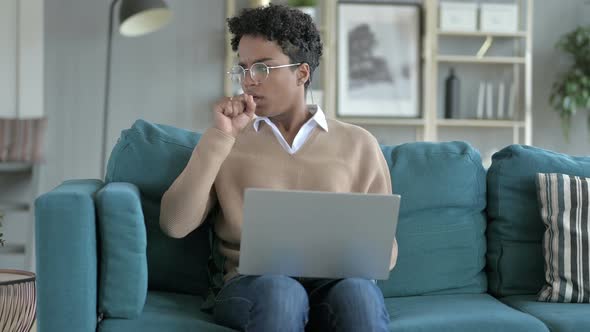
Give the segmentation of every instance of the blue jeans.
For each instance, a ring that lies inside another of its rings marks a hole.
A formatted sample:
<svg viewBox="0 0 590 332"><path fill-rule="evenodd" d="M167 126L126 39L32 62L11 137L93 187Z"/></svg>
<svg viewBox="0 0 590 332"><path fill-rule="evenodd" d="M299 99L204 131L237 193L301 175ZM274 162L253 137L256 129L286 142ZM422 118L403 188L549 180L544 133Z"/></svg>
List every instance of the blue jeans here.
<svg viewBox="0 0 590 332"><path fill-rule="evenodd" d="M217 296L213 312L216 323L228 327L242 331L314 331L388 331L389 316L385 307L382 293L373 281L355 278L335 280L319 279L303 280L277 275L265 275L263 276L238 276L227 282Z"/></svg>

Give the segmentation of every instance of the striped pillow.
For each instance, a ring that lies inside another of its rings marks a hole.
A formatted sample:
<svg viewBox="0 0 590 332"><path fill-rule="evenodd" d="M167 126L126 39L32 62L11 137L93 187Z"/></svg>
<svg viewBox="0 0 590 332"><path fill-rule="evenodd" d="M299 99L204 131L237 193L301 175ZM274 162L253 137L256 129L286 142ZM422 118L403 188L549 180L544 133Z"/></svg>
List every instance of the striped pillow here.
<svg viewBox="0 0 590 332"><path fill-rule="evenodd" d="M551 173L552 174L538 174L537 179L538 197L542 218L546 228L543 241L545 264L545 283L538 296L538 301L555 302L590 303L590 249L589 245L590 231L590 178Z"/></svg>

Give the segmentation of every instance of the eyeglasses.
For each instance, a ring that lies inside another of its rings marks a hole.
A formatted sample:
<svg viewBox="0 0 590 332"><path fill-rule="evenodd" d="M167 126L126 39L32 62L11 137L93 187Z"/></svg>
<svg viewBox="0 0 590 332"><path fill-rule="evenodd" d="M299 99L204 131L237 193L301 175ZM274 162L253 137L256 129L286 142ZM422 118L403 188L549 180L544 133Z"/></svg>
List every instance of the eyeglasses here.
<svg viewBox="0 0 590 332"><path fill-rule="evenodd" d="M261 83L267 79L271 69L285 68L287 67L298 66L302 63L297 63L284 65L274 66L269 66L264 63L253 63L249 69L244 69L242 66L238 65L233 66L229 72L227 73L232 81L241 85L245 80L246 71L249 71L251 79L257 84Z"/></svg>

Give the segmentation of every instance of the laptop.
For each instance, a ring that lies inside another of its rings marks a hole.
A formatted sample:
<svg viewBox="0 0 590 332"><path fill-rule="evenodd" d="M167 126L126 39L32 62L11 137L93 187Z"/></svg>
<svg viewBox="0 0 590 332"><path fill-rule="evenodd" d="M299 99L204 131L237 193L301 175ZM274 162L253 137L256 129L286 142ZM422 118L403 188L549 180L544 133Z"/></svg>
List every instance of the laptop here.
<svg viewBox="0 0 590 332"><path fill-rule="evenodd" d="M250 188L245 190L244 215L241 239L239 273L246 275L280 274L293 277L338 279L355 277L382 280L388 279L392 247L397 225L401 196L395 195L365 194L263 189Z"/></svg>

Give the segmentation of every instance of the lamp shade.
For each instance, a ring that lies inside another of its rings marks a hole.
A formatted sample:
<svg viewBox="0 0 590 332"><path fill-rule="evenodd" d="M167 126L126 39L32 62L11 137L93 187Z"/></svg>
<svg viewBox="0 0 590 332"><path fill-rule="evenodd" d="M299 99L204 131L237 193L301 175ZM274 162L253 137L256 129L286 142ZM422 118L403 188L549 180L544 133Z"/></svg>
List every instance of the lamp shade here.
<svg viewBox="0 0 590 332"><path fill-rule="evenodd" d="M123 0L119 11L120 33L125 36L131 36L129 37L144 35L159 29L170 21L172 15L171 11L163 0Z"/></svg>

